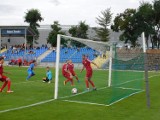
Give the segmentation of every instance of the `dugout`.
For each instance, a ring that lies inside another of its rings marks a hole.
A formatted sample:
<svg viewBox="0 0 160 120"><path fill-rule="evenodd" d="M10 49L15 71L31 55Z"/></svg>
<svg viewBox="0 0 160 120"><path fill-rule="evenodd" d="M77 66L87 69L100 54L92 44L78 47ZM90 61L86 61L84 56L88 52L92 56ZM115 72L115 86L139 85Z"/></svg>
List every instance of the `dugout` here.
<svg viewBox="0 0 160 120"><path fill-rule="evenodd" d="M2 45L2 43L6 45L6 46L8 49L10 45L20 44L24 43L25 47L25 53L26 53L27 37L28 36L33 36L33 42L34 40L34 39L37 35L31 27L27 26L0 26L0 49ZM12 39L13 37L17 39ZM0 50L1 52L1 49Z"/></svg>

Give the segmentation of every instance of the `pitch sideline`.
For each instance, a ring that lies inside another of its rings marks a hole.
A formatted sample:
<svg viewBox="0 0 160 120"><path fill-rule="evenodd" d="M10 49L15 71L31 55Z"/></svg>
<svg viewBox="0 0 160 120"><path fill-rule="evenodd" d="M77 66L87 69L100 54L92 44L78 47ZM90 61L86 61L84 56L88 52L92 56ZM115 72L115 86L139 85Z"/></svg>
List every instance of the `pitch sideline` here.
<svg viewBox="0 0 160 120"><path fill-rule="evenodd" d="M10 112L11 111L18 110L31 107L43 104L56 100L54 99L49 99L51 100L47 100L40 102L28 105L15 108L13 108L5 110L1 110L0 113Z"/></svg>

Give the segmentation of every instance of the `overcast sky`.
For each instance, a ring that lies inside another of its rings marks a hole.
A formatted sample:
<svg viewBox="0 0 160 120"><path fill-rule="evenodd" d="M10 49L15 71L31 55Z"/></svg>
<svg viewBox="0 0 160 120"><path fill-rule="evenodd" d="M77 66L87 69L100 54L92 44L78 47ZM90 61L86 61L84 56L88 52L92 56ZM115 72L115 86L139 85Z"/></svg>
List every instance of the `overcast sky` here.
<svg viewBox="0 0 160 120"><path fill-rule="evenodd" d="M40 24L44 25L53 23L53 21L58 20L61 25L76 25L81 21L86 21L87 24L93 27L94 26L99 26L96 24L96 20L95 18L102 14L100 12L108 8L111 8L111 12L112 12L114 17L117 13L119 13L123 12L126 8L137 8L142 0L0 0L0 25L24 25L24 19L25 13L29 10L33 8L35 9L39 9L44 20ZM144 0L142 1L147 1L151 3L154 0Z"/></svg>

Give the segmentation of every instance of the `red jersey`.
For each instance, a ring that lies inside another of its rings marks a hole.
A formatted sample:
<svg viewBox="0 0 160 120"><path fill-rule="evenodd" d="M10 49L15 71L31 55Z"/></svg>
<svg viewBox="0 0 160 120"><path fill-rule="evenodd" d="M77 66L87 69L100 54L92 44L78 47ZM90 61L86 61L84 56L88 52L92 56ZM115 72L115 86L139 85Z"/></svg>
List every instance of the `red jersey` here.
<svg viewBox="0 0 160 120"><path fill-rule="evenodd" d="M89 59L86 59L82 61L82 63L86 69L86 71L92 71L91 62Z"/></svg>
<svg viewBox="0 0 160 120"><path fill-rule="evenodd" d="M18 63L22 63L22 59L20 57L18 60Z"/></svg>
<svg viewBox="0 0 160 120"><path fill-rule="evenodd" d="M4 65L0 64L0 73L2 76L3 72L3 66Z"/></svg>
<svg viewBox="0 0 160 120"><path fill-rule="evenodd" d="M68 66L68 70L72 73L74 70L74 64L73 63L69 63Z"/></svg>
<svg viewBox="0 0 160 120"><path fill-rule="evenodd" d="M64 65L63 63L62 70L62 74L63 74L67 73L68 67L67 63L65 63Z"/></svg>

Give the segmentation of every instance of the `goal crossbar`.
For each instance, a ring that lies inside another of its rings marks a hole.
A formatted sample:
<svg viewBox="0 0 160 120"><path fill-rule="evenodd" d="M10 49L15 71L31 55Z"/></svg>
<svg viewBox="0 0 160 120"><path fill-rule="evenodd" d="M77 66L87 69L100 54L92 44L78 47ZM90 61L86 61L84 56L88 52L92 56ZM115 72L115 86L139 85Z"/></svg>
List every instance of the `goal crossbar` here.
<svg viewBox="0 0 160 120"><path fill-rule="evenodd" d="M54 99L57 99L58 97L58 88L59 74L60 58L60 50L61 38L65 38L74 40L79 42L79 41L87 46L92 48L98 51L102 51L108 49L105 47L111 47L111 44L110 44L106 42L95 41L87 39L78 38L64 35L58 34L57 37L57 43L56 54L57 52L56 59L55 74L55 88ZM109 67L110 71L109 69L109 79L107 84L106 85L108 84L109 88L111 85L111 68L112 64L111 66L112 62L111 63L112 59L112 54L110 53L109 61L109 65L110 63ZM110 49L110 51L111 53L112 51L112 49ZM97 45L98 47L95 46Z"/></svg>

